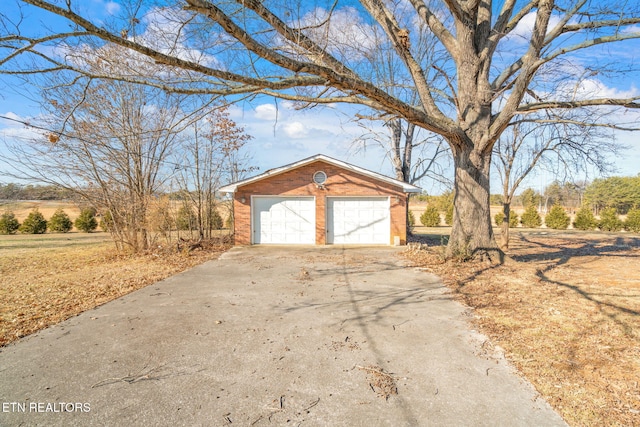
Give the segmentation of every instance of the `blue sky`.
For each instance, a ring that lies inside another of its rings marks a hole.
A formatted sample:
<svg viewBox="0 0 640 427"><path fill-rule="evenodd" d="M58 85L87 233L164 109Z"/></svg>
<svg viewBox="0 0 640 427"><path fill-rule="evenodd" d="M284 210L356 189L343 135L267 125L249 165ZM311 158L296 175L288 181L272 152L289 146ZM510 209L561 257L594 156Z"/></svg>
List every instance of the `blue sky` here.
<svg viewBox="0 0 640 427"><path fill-rule="evenodd" d="M382 149L372 146L363 151L355 141L364 131L352 119L358 108L347 105L333 105L298 111L289 102L262 97L253 102L234 105L231 110L231 117L255 138L250 145L254 161L261 171L293 162L305 157L320 153L392 176L392 169ZM36 93L31 87L19 85L17 79L0 75L0 87L5 87L0 92L0 116L26 121L40 114ZM635 175L640 173L640 133L617 132L617 139L632 148L616 160L620 175ZM608 94L626 93L640 95L640 90L636 85L638 74L626 78L606 81L603 76L592 81L599 85L598 92ZM101 0L86 0L85 6L95 16L108 18L121 8L117 2ZM22 124L0 118L0 139L8 140L27 133ZM31 10L29 20L34 29L44 21L49 25L56 26L63 21L59 18L53 18L36 10ZM539 189L554 178L549 174L541 171L528 179L521 188L531 187ZM428 193L438 193L443 189L440 185L429 181L419 183ZM640 114L629 112L624 120L640 122ZM492 193L501 192L498 183L494 179ZM0 182L11 180L0 176ZM7 8L11 8L12 2L7 2ZM384 132L378 125L377 131ZM640 48L636 42L634 46Z"/></svg>

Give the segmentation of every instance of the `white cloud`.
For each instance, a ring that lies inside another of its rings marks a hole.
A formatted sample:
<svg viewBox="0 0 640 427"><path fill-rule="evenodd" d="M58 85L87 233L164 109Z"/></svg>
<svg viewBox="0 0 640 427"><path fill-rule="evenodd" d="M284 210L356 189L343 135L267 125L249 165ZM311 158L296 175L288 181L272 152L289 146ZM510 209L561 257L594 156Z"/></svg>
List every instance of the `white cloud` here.
<svg viewBox="0 0 640 427"><path fill-rule="evenodd" d="M321 153L336 158L352 162L366 168L378 171L388 172L385 165L380 169L384 154L373 150L367 152L366 156L361 153L350 157L353 142L362 131L354 122L346 122L347 116L335 108L320 107L310 110L295 110L292 103L286 102L278 102L278 120L257 120L255 114L259 107L252 109L253 114L249 113L237 118L237 123L244 127L248 134L254 137L251 143L251 150L254 154L254 160L261 171L291 163L310 156ZM262 112L274 111L268 107L262 107ZM267 102L259 105L274 105ZM341 109L350 108L342 105Z"/></svg>
<svg viewBox="0 0 640 427"><path fill-rule="evenodd" d="M298 121L287 123L282 126L282 129L286 135L290 138L298 139L306 137L308 134L308 129L302 123Z"/></svg>
<svg viewBox="0 0 640 427"><path fill-rule="evenodd" d="M296 103L295 103L292 101L286 100L282 100L284 101L279 102L279 105L283 107L284 109L289 110L296 110Z"/></svg>
<svg viewBox="0 0 640 427"><path fill-rule="evenodd" d="M148 12L143 19L143 23L146 27L144 33L137 38L136 41L161 52L185 60L196 62L205 65L214 65L219 68L221 64L212 56L207 54L200 50L189 46L188 43L189 36L185 32L185 22L188 22L191 17L191 12L176 8L155 8Z"/></svg>
<svg viewBox="0 0 640 427"><path fill-rule="evenodd" d="M505 37L504 41L519 43L529 43L535 24L537 13L535 12L531 12L523 17L512 31ZM560 21L560 17L556 15L552 15L549 20L548 31L552 30Z"/></svg>
<svg viewBox="0 0 640 427"><path fill-rule="evenodd" d="M19 115L12 112L7 112L1 114L0 120L7 123L11 123L15 124L16 122L14 121L23 121L22 117L19 116Z"/></svg>
<svg viewBox="0 0 640 427"><path fill-rule="evenodd" d="M41 138L44 132L28 126L24 123L29 123L30 118L26 118L12 112L1 113L0 122L0 139L20 141L26 141Z"/></svg>
<svg viewBox="0 0 640 427"><path fill-rule="evenodd" d="M583 86L586 91L590 91L595 94L599 97L618 98L629 98L639 96L640 92L637 87L633 85L627 90L620 90L616 88L606 86L605 84L598 80L588 79L583 82Z"/></svg>
<svg viewBox="0 0 640 427"><path fill-rule="evenodd" d="M329 13L326 9L317 8L303 16L296 26L307 27L306 34L321 46L325 46L331 54L352 60L361 58L376 48L378 44L375 27L364 22L357 9L350 7L345 7L334 11L328 21Z"/></svg>
<svg viewBox="0 0 640 427"><path fill-rule="evenodd" d="M598 79L592 78L586 78L579 81L568 82L558 89L557 93L565 94L563 98L574 100L580 100L598 98L613 98L624 99L639 96L640 92L633 84L628 90L620 90L620 89L608 86Z"/></svg>
<svg viewBox="0 0 640 427"><path fill-rule="evenodd" d="M164 80L181 79L190 80L192 72L186 70L169 68L140 53L112 44L106 44L100 47L96 47L86 44L71 46L65 43L60 43L51 49L51 55L65 60L80 68L86 67L106 73L130 75L141 75ZM167 8L157 8L150 11L145 17L139 27L144 30L141 34L134 36L130 34L128 39L133 39L137 42L167 55L217 68L225 69L216 58L200 50L188 46L183 24L188 17L188 12L180 10Z"/></svg>
<svg viewBox="0 0 640 427"><path fill-rule="evenodd" d="M111 15L115 15L119 12L121 8L119 4L115 2L111 1L110 1L105 4L105 9L107 14Z"/></svg>
<svg viewBox="0 0 640 427"><path fill-rule="evenodd" d="M262 120L276 120L278 117L278 111L274 104L260 104L255 109L255 118Z"/></svg>

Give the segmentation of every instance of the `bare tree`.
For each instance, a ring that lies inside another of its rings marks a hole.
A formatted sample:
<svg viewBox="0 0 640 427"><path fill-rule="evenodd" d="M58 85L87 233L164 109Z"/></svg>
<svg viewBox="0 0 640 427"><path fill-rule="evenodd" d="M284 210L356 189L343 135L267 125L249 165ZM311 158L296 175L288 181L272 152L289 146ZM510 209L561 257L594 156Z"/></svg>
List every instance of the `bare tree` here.
<svg viewBox="0 0 640 427"><path fill-rule="evenodd" d="M234 182L244 178L245 174L255 170L250 164L250 158L245 146L253 138L246 133L243 127L237 125L230 117L228 108L223 106L215 109L207 116L204 124L194 126L193 138L180 149L183 154L180 178L184 194L190 205L195 210L198 233L200 239L211 237L214 226L214 213L220 207L216 195L217 190L223 182Z"/></svg>
<svg viewBox="0 0 640 427"><path fill-rule="evenodd" d="M105 215L108 227L118 248L137 252L148 248L152 238L148 222L149 206L163 190L164 185L174 172L171 156L186 136L185 131L205 111L200 103L197 113L189 112L185 96L169 95L152 88L120 81L102 80L81 77L71 84L61 74L46 79L46 89L42 91L44 115L27 124L38 131L39 135L26 141L18 140L9 145L12 156L7 159L16 169L15 176L53 184L73 191ZM101 59L86 57L84 65L98 69L104 66ZM112 50L113 61L118 50Z"/></svg>
<svg viewBox="0 0 640 427"><path fill-rule="evenodd" d="M382 133L363 124L363 119L358 122L367 131L355 141L357 151L364 151L372 144L385 150L385 159L391 163L396 179L412 184L416 184L420 181L427 178L433 182L438 182L451 189L452 184L445 174L445 164L449 164L450 151L442 138L438 135L425 131L429 135L423 138L419 136L421 129L416 127L413 123L405 122L401 119L394 118L387 121L385 125L387 132ZM407 234L412 235L412 229L410 217L411 212L407 209Z"/></svg>
<svg viewBox="0 0 640 427"><path fill-rule="evenodd" d="M358 123L366 132L355 142L364 149L372 143L380 146L386 153L386 157L391 163L396 179L413 184L426 177L449 184L443 172L443 165L449 154L448 146L440 135L423 130L414 123L405 120L399 116L378 111L376 115L368 116L358 116ZM378 48L367 51L367 55L373 57L367 78L372 81L392 96L412 105L419 105L419 97L411 77L403 70L405 65L393 46L386 41L387 37L382 31L362 31ZM399 18L398 24L401 28L400 41L406 49L413 47L416 62L429 64L438 70L446 61L446 56L439 52L437 39L426 25L415 25L411 23L410 4L405 2L388 3L392 13ZM338 24L333 24L334 31L349 32L349 28ZM387 132L378 132L372 125L383 122ZM430 77L429 85L433 85L442 76L437 73ZM408 27L413 26L416 30L410 40ZM351 51L357 51L358 46L350 45Z"/></svg>
<svg viewBox="0 0 640 427"><path fill-rule="evenodd" d="M147 74L135 72L112 74L108 78L139 82L174 92L223 96L249 96L265 94L312 105L323 103L351 103L395 117L442 136L451 147L455 168L455 200L453 227L447 250L448 257L466 253L478 258L498 259L502 256L493 236L489 207L490 168L494 145L514 118L545 110L592 109L610 105L628 110L640 107L637 96L611 94L581 90L609 65L600 63L593 68L579 60L586 51L600 52L613 42L620 46L610 54L610 72L623 72L622 62L613 58L620 52L633 54L627 41L639 38L640 4L624 1L592 2L585 0L534 0L526 1L506 0L495 6L492 0L457 0L392 2L361 0L356 7L353 2L330 1L323 8L321 2L243 0L231 1L185 0L163 8L122 8L113 27L82 9L83 2L65 1L23 0L18 3L36 6L68 20L73 29L32 34L18 17L4 17L0 66L4 73L52 72L63 68L85 76L93 73L74 62L74 55L60 56L45 47L50 44L80 45L95 38L135 51L143 62L165 67L163 73ZM380 64L375 53L379 48L392 53L402 66L398 71L417 94L417 102L387 90L370 70ZM415 41L421 30L434 35L444 59L432 64ZM153 16L161 15L174 26L164 29L160 37L150 37ZM349 34L332 31L336 24L347 21Z"/></svg>
<svg viewBox="0 0 640 427"><path fill-rule="evenodd" d="M407 183L416 184L424 179L436 181L446 186L452 186L451 182L446 175L446 167L449 163L450 153L447 143L438 135L427 132L424 136L414 124L405 122L401 119L390 119L385 125L386 131L382 132L366 125L362 120L358 123L365 131L355 142L358 150L365 150L371 145L380 146L386 153L385 157L391 164L396 179Z"/></svg>
<svg viewBox="0 0 640 427"><path fill-rule="evenodd" d="M182 149L183 157L181 161L179 179L182 190L180 192L185 202L184 208L188 212L195 212L195 223L200 239L210 238L213 227L212 218L215 207L215 190L220 184L220 171L215 161L215 148L204 135L200 125L195 125L192 140L186 143Z"/></svg>
<svg viewBox="0 0 640 427"><path fill-rule="evenodd" d="M502 186L503 221L501 225L501 234L500 245L505 250L509 245L509 230L511 206L519 186L537 167L543 168L564 181L572 177L575 172L588 173L590 167L602 174L615 170L610 158L625 148L622 144L617 143L611 129L585 125L588 119L578 117L575 111L566 112L561 116L551 117L529 117L525 120L512 123L495 144L493 161L500 178Z"/></svg>
<svg viewBox="0 0 640 427"><path fill-rule="evenodd" d="M246 150L246 146L253 138L251 135L247 134L244 128L231 119L229 112L227 108L215 109L208 118L210 125L210 129L206 137L216 146L217 160L221 173L221 178L227 182L236 182L242 180L250 173L256 170L256 167L251 166L251 154Z"/></svg>

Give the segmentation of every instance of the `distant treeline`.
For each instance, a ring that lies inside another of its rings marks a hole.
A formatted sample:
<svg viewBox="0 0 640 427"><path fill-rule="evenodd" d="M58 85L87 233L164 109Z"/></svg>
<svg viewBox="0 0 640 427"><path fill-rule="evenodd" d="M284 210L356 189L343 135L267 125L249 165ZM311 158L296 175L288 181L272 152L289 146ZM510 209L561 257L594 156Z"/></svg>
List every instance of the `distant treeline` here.
<svg viewBox="0 0 640 427"><path fill-rule="evenodd" d="M34 185L30 184L26 185L22 185L13 183L4 184L0 183L0 200L65 200L74 198L74 193L65 189L51 185Z"/></svg>
<svg viewBox="0 0 640 427"><path fill-rule="evenodd" d="M632 209L640 209L640 174L635 176L599 178L591 182L568 182L562 183L555 181L548 185L541 193L531 188L524 189L520 194L516 195L511 203L512 207L520 206L525 208L529 206L535 206L541 208L546 212L555 205L559 205L571 210L577 210L582 207L590 207L597 216L601 210L608 208L614 208L617 214L625 215ZM440 210L445 210L444 206L453 201L453 192L449 191L439 196L432 196L424 194L413 196L414 200L424 201L435 206ZM490 199L490 205L499 206L503 204L503 194L491 194Z"/></svg>

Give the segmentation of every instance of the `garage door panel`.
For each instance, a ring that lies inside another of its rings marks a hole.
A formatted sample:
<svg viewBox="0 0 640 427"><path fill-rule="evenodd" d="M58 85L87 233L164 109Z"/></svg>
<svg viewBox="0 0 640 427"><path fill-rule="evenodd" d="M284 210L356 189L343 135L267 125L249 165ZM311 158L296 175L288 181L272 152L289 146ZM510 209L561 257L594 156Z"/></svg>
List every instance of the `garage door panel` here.
<svg viewBox="0 0 640 427"><path fill-rule="evenodd" d="M352 198L329 198L327 206L328 243L339 244L389 244L390 238L390 218L389 199L385 197L356 197Z"/></svg>
<svg viewBox="0 0 640 427"><path fill-rule="evenodd" d="M253 243L258 244L315 244L315 200L311 197L298 198L276 197L253 197L252 201L253 217Z"/></svg>

